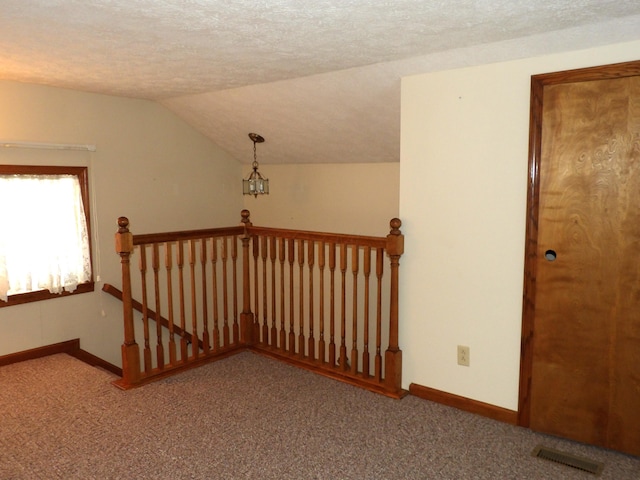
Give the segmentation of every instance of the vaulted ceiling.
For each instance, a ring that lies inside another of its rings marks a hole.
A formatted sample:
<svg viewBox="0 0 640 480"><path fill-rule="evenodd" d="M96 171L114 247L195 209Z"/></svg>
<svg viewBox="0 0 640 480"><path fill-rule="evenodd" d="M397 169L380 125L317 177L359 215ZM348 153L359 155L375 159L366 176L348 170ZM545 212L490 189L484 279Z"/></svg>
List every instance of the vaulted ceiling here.
<svg viewBox="0 0 640 480"><path fill-rule="evenodd" d="M400 130L400 77L411 74L548 53L640 38L640 3L636 0L389 0L114 0L2 0L0 7L0 79L49 85L91 92L147 99L164 104L243 163L252 161L252 144L247 134L255 131L267 139L259 151L260 163L394 162L399 160Z"/></svg>

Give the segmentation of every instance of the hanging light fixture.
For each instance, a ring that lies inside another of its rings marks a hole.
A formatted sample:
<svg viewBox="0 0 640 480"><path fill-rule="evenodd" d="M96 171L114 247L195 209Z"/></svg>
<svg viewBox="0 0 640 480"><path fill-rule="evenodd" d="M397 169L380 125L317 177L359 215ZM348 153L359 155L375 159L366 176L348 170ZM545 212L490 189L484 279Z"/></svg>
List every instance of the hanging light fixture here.
<svg viewBox="0 0 640 480"><path fill-rule="evenodd" d="M258 170L258 165L256 151L256 143L262 143L266 140L261 136L255 133L249 133L248 136L253 142L254 159L252 165L253 169L248 178L243 180L243 195L253 195L257 198L259 194L269 194L269 180L263 177Z"/></svg>

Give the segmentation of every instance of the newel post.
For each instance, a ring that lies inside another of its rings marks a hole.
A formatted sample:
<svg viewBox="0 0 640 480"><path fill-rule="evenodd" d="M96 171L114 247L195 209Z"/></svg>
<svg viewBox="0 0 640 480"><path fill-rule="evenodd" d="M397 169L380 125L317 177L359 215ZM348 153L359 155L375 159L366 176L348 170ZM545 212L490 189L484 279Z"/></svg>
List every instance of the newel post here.
<svg viewBox="0 0 640 480"><path fill-rule="evenodd" d="M247 228L252 226L250 220L250 212L245 209L241 211L242 222L244 229L241 239L242 243L242 253L243 257L242 270L243 274L242 289L242 295L243 308L240 320L240 344L248 346L254 344L254 317L250 307L250 255L249 253L250 235Z"/></svg>
<svg viewBox="0 0 640 480"><path fill-rule="evenodd" d="M122 296L124 320L124 342L122 346L122 359L123 381L124 385L132 385L138 383L140 379L140 356L139 347L135 340L135 335L133 319L133 309L131 288L130 265L130 256L133 251L133 235L128 231L129 221L126 217L118 217L118 224L119 228L115 236L115 240L116 252L121 256L122 278Z"/></svg>
<svg viewBox="0 0 640 480"><path fill-rule="evenodd" d="M399 347L399 260L404 251L404 237L400 231L401 219L395 218L390 221L391 232L387 236L386 251L390 258L391 277L390 282L390 306L389 329L389 346L385 353L385 383L387 388L392 391L398 392L401 390L402 362L402 352Z"/></svg>

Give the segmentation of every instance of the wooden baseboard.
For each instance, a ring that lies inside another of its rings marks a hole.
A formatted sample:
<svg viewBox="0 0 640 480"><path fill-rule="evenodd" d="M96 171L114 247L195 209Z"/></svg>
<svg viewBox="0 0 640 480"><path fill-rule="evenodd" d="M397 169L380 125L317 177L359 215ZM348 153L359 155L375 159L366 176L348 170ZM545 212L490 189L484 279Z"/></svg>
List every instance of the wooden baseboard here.
<svg viewBox="0 0 640 480"><path fill-rule="evenodd" d="M518 425L518 412L482 402L438 390L412 383L409 385L409 393L422 399L432 401L456 408L461 410L480 415L496 420L514 425Z"/></svg>
<svg viewBox="0 0 640 480"><path fill-rule="evenodd" d="M103 369L121 377L122 377L122 369L82 349L79 349L69 354L71 355L87 364Z"/></svg>
<svg viewBox="0 0 640 480"><path fill-rule="evenodd" d="M79 339L76 339L67 341L45 346L6 355L0 357L0 366L2 366L56 354L63 353L71 354L80 348L80 343Z"/></svg>
<svg viewBox="0 0 640 480"><path fill-rule="evenodd" d="M81 349L79 338L71 340L32 349L1 356L0 357L0 366L3 366L24 361L40 358L51 355L63 353L70 355L90 365L102 368L117 375L122 376L122 369L92 354Z"/></svg>
<svg viewBox="0 0 640 480"><path fill-rule="evenodd" d="M409 392L402 390L397 391L387 390L384 386L373 381L368 381L363 379L359 379L347 374L343 374L339 371L326 368L315 361L310 361L306 359L300 359L296 356L287 354L280 351L259 345L255 345L249 348L252 352L275 359L293 366L307 370L317 374L355 386L376 393L381 394L394 399L400 399L406 396Z"/></svg>

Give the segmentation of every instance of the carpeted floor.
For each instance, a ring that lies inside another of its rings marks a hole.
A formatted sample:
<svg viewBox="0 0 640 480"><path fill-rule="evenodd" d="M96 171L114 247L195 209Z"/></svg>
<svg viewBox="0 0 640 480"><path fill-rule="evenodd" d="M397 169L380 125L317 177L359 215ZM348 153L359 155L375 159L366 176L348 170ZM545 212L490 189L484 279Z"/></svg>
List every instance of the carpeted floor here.
<svg viewBox="0 0 640 480"><path fill-rule="evenodd" d="M539 444L606 463L600 479L640 479L640 459L535 433L410 396L400 401L377 395L250 353L244 353L126 393L110 385L114 376L63 354L0 367L0 479L385 479L596 479L592 474L530 456L535 446Z"/></svg>

